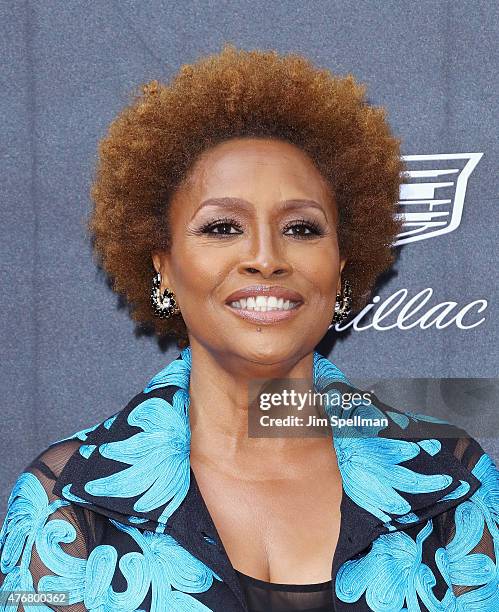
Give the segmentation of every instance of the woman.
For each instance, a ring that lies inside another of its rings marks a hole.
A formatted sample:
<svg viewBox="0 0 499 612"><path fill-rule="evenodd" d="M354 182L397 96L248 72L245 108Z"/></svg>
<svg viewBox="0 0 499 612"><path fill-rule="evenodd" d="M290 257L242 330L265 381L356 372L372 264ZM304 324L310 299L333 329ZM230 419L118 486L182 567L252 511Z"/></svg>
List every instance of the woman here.
<svg viewBox="0 0 499 612"><path fill-rule="evenodd" d="M135 320L176 337L182 353L157 374L122 410L91 427L50 445L24 470L13 488L1 534L2 593L12 602L18 591L29 591L23 610L44 591L46 610L150 611L498 610L498 482L496 466L476 441L458 428L432 418L396 410L373 396L345 405L354 390L340 369L313 350L330 327L366 303L375 280L395 259L390 247L401 226L395 212L403 169L398 147L381 110L365 103L364 90L352 77L337 78L298 56L256 51L248 52L226 45L221 53L183 67L168 86L151 82L112 124L101 145L98 170L92 192L95 207L89 224L98 256L118 292L126 296ZM249 390L260 379L299 380L332 402L321 414L373 417L367 429L355 425L346 436L331 424L328 436L249 436Z"/></svg>

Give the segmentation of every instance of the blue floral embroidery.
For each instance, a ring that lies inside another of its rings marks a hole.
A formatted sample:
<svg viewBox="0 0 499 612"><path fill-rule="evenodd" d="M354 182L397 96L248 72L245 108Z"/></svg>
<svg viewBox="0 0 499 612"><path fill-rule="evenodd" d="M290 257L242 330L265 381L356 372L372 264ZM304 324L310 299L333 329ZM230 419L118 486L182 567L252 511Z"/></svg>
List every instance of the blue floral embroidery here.
<svg viewBox="0 0 499 612"><path fill-rule="evenodd" d="M435 555L435 559L440 571L449 586L453 584L457 585L478 586L486 584L496 576L496 566L489 556L482 553L471 553L472 549L481 541L484 530L484 517L479 507L473 501L465 501L456 508L454 517L456 528L454 539L444 548L438 549Z"/></svg>
<svg viewBox="0 0 499 612"><path fill-rule="evenodd" d="M150 381L145 392L168 384L180 387L173 397L173 405L162 399L154 397L144 401L130 412L128 423L144 430L124 440L100 445L99 452L105 457L131 466L112 475L85 483L85 490L95 496L128 497L140 496L133 506L137 512L146 512L164 506L158 521L161 532L169 516L179 507L188 491L190 476L189 453L190 449L189 404L188 392L191 363L191 354L189 346L181 352L181 358L173 361ZM412 507L397 491L413 493L426 493L444 489L452 483L452 478L446 474L428 475L417 473L399 464L415 457L423 447L429 454L435 454L440 447L437 440L423 440L418 443L378 437L379 427L362 428L357 437L334 435L334 444L345 490L352 500L383 521L390 521L388 513L406 516ZM315 388L320 391L326 384L336 380L349 383L342 372L329 360L314 351L313 375ZM369 402L354 408L361 416L382 419L385 415ZM329 395L339 392L333 388ZM461 490L453 494L465 493Z"/></svg>
<svg viewBox="0 0 499 612"><path fill-rule="evenodd" d="M188 389L189 385L191 365L191 347L187 347L180 352L181 359L176 359L169 363L166 367L153 377L144 389L144 393L147 393L154 389L167 386L174 385L186 390Z"/></svg>
<svg viewBox="0 0 499 612"><path fill-rule="evenodd" d="M419 519L418 515L413 512L411 512L407 514L396 518L395 520L400 523L403 524L417 522Z"/></svg>
<svg viewBox="0 0 499 612"><path fill-rule="evenodd" d="M81 445L79 449L79 452L83 457L88 458L97 447L97 446L93 444L91 445Z"/></svg>
<svg viewBox="0 0 499 612"><path fill-rule="evenodd" d="M414 421L423 421L440 424L445 424L450 425L450 423L446 421L430 415L421 414L409 411L405 411L404 413L398 413L391 411L385 411L400 427L405 429L409 424L411 419Z"/></svg>
<svg viewBox="0 0 499 612"><path fill-rule="evenodd" d="M221 581L220 577L203 563L178 544L171 536L138 529L110 519L111 523L134 539L143 551L140 580L145 585L152 587L151 611L175 610L175 612L210 611L207 607L189 595L189 593L198 593L206 591L212 586L213 578Z"/></svg>
<svg viewBox="0 0 499 612"><path fill-rule="evenodd" d="M333 435L333 442L345 492L354 502L384 522L385 527L391 531L396 530L388 513L403 516L406 522L414 522L420 519L411 513L411 504L396 491L414 494L423 493L431 493L447 488L453 481L452 476L445 474L421 474L399 464L414 458L424 449L429 455L434 456L441 450L441 443L434 439L421 440L417 443L393 438L384 438L379 436L379 432L387 427L375 423L381 423L385 414L369 401L364 400L349 411L350 418L357 415L368 420L368 425L346 427ZM461 485L441 500L458 498L469 491L468 483L461 481ZM341 401L336 411L329 406L325 408L330 416L340 412ZM336 388L327 393L331 396L338 394L341 400L341 394ZM410 420L403 415L401 422L406 428ZM392 411L385 411L392 416L402 416ZM426 416L408 413L412 416Z"/></svg>
<svg viewBox="0 0 499 612"><path fill-rule="evenodd" d="M69 604L83 602L86 609L90 610L111 609L105 606L111 590L111 581L115 570L118 554L113 546L103 544L94 548L86 559L77 557L66 553L59 544L76 541L76 529L67 520L55 519L48 522L46 526L36 536L36 550L47 569L56 575L43 575L38 582L38 590L54 592L69 592Z"/></svg>
<svg viewBox="0 0 499 612"><path fill-rule="evenodd" d="M1 572L7 575L0 591L23 590L35 593L30 567L33 544L42 563L53 575L44 575L39 579L37 591L55 592L68 591L70 604L82 602L89 612L115 612L119 610L135 610L142 604L151 586L152 592L151 612L161 612L172 609L178 612L211 611L189 594L208 591L214 578L221 581L220 577L182 547L169 535L145 532L109 519L117 528L131 536L141 546L142 552L128 552L120 558L119 567L127 583L126 591L115 592L111 586L118 559L116 547L104 544L96 546L86 559L75 557L62 549L61 544L75 542L76 530L70 522L61 518L46 519L57 510L71 504L59 499L49 503L47 495L40 482L33 474L27 472L22 474L16 483L9 499L7 516L0 533L1 555ZM50 612L46 606L25 606L26 612Z"/></svg>
<svg viewBox="0 0 499 612"><path fill-rule="evenodd" d="M453 539L445 548L439 548L435 555L436 564L449 587L444 600L448 604L456 599L456 610L486 612L499 609L499 472L490 457L484 452L471 472L482 482L479 489L467 500L456 507L454 516L455 532ZM495 563L487 554L472 551L481 542L486 525L494 544ZM456 597L453 592L452 585L477 587Z"/></svg>
<svg viewBox="0 0 499 612"><path fill-rule="evenodd" d="M103 422L104 427L109 430L112 425L114 422L118 414L118 413L110 417Z"/></svg>
<svg viewBox="0 0 499 612"><path fill-rule="evenodd" d="M317 390L321 390L328 384L335 380L348 384L350 384L343 372L334 364L329 360L322 356L318 352L314 351L313 360L313 371L314 385Z"/></svg>
<svg viewBox="0 0 499 612"><path fill-rule="evenodd" d="M128 424L142 428L143 432L120 441L101 444L98 449L102 456L131 466L109 476L87 482L84 489L93 496L128 497L140 496L133 506L137 512L146 512L165 506L158 519L158 523L165 525L169 516L179 507L188 491L190 480L189 453L190 449L189 400L188 390L190 377L191 359L190 346L181 352L181 358L173 361L150 381L143 392L171 385L180 387L173 397L173 405L161 398L153 397L143 402L131 411L128 417ZM330 361L314 352L314 382L317 388L335 379L347 382L343 374Z"/></svg>
<svg viewBox="0 0 499 612"><path fill-rule="evenodd" d="M52 443L51 445L57 444L61 442L76 439L83 441L86 441L88 437L88 434L92 432L102 425L109 430L114 421L119 413L116 414L108 418L103 422L100 422L92 426L79 431L75 433L70 436L57 441Z"/></svg>
<svg viewBox="0 0 499 612"><path fill-rule="evenodd" d="M441 498L439 501L444 501L454 499L461 497L469 491L470 487L469 483L461 480L459 486L453 491Z"/></svg>
<svg viewBox="0 0 499 612"><path fill-rule="evenodd" d="M10 572L19 561L24 545L29 551L34 541L34 534L44 524L48 516L59 508L69 505L68 501L58 499L49 503L47 495L39 480L32 473L26 472L19 476L10 494L8 501L8 511L0 533L0 543L2 550L0 569L4 574ZM24 566L29 565L30 557L29 553L23 557Z"/></svg>
<svg viewBox="0 0 499 612"><path fill-rule="evenodd" d="M188 491L190 479L190 464L189 460L190 440L190 429L188 419L189 398L185 390L179 389L174 395L172 404L161 398L153 397L141 403L129 413L128 420L129 425L141 428L143 431L123 440L99 445L99 451L102 456L131 466L112 475L87 482L84 490L95 496L128 497L141 496L134 504L134 509L138 512L147 512L166 505L158 519L158 523L166 523L167 518L178 508Z"/></svg>
<svg viewBox="0 0 499 612"><path fill-rule="evenodd" d="M464 593L456 597L450 588L442 601L443 609L446 612L450 610L452 612L494 612L499 609L499 588L497 579L496 579L483 586Z"/></svg>
<svg viewBox="0 0 499 612"><path fill-rule="evenodd" d="M0 534L1 557L0 570L7 575L0 591L21 590L35 592L30 566L33 544L43 564L59 576L43 576L38 583L38 590L47 591L69 591L69 603L84 601L83 591L88 610L96 609L92 602L100 598L101 590L109 586L114 567L112 560L116 561L117 553L113 547L106 545L97 546L88 559L80 559L66 553L60 546L61 542L73 542L76 537L76 531L70 523L63 519L55 519L48 521L48 517L57 510L70 503L59 499L49 502L46 492L37 478L29 472L25 472L18 478L9 498L7 515ZM46 606L25 606L26 612L49 611Z"/></svg>
<svg viewBox="0 0 499 612"><path fill-rule="evenodd" d="M148 522L148 519L146 518L142 518L131 515L129 517L128 515L128 520L132 523L139 524L143 523Z"/></svg>
<svg viewBox="0 0 499 612"><path fill-rule="evenodd" d="M484 514L487 525L491 533L494 537L498 537L499 513L499 472L496 466L488 454L484 453L477 462L471 472L481 481L482 485L474 494L470 499L476 503L481 509Z"/></svg>
<svg viewBox="0 0 499 612"><path fill-rule="evenodd" d="M427 440L422 440L418 442L419 446L425 450L429 454L433 456L437 454L441 449L441 445L440 441L433 439L425 439Z"/></svg>
<svg viewBox="0 0 499 612"><path fill-rule="evenodd" d="M428 475L417 473L399 464L417 456L421 450L420 445L409 441L377 437L334 435L333 440L345 492L353 501L383 521L390 521L391 517L387 513L398 515L405 515L411 511L411 504L396 491L414 493L428 493L444 489L452 483L452 477L445 474ZM366 406L361 415L375 418L379 411L373 406Z"/></svg>
<svg viewBox="0 0 499 612"><path fill-rule="evenodd" d="M346 561L338 571L335 584L336 594L340 600L349 603L357 602L365 592L366 604L375 612L401 612L405 610L419 611L418 595L429 610L434 611L443 609L432 591L435 580L430 568L422 562L422 545L434 528L431 518L416 536L416 542L404 531L381 535L372 544L370 551L360 559Z"/></svg>
<svg viewBox="0 0 499 612"><path fill-rule="evenodd" d="M88 504L89 502L76 495L72 493L70 489L71 489L72 484L67 484L69 485L64 486L62 490L62 492L65 498L72 501L80 503Z"/></svg>

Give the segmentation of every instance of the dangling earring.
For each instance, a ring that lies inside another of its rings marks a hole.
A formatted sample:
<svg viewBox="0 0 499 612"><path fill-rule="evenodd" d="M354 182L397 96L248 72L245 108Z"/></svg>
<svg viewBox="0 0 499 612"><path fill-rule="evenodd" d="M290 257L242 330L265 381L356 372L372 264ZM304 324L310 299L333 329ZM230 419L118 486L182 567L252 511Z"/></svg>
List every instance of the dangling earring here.
<svg viewBox="0 0 499 612"><path fill-rule="evenodd" d="M337 292L334 314L332 320L331 326L341 322L349 316L351 310L352 298L352 294L351 285L349 281L345 279L341 294Z"/></svg>
<svg viewBox="0 0 499 612"><path fill-rule="evenodd" d="M161 281L161 275L159 272L154 276L151 294L151 302L155 315L161 318L167 319L175 315L181 313L177 305L174 293L167 288L164 291L162 296L160 289Z"/></svg>

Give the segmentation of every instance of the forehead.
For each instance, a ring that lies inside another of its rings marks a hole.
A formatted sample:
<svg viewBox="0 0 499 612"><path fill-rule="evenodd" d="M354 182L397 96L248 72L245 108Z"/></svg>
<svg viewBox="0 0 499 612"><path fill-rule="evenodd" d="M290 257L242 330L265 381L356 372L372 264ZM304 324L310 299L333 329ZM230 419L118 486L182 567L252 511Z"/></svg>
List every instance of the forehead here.
<svg viewBox="0 0 499 612"><path fill-rule="evenodd" d="M289 197L309 197L327 199L330 194L329 185L305 151L290 143L275 138L235 138L221 143L203 152L193 165L183 185L183 189L193 192L201 192L212 197L232 195L251 198L251 192L256 197L261 196L264 191L270 196L285 197L284 190Z"/></svg>

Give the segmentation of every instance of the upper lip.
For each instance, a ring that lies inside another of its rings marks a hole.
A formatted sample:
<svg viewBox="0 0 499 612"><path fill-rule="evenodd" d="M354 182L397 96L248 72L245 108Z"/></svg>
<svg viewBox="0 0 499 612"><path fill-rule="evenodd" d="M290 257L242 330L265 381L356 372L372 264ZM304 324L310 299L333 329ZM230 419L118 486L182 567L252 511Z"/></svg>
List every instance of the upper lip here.
<svg viewBox="0 0 499 612"><path fill-rule="evenodd" d="M303 298L300 293L283 286L273 285L250 285L242 288L230 294L226 300L226 303L234 302L244 298L255 297L259 295L264 295L273 296L294 302L303 302Z"/></svg>

